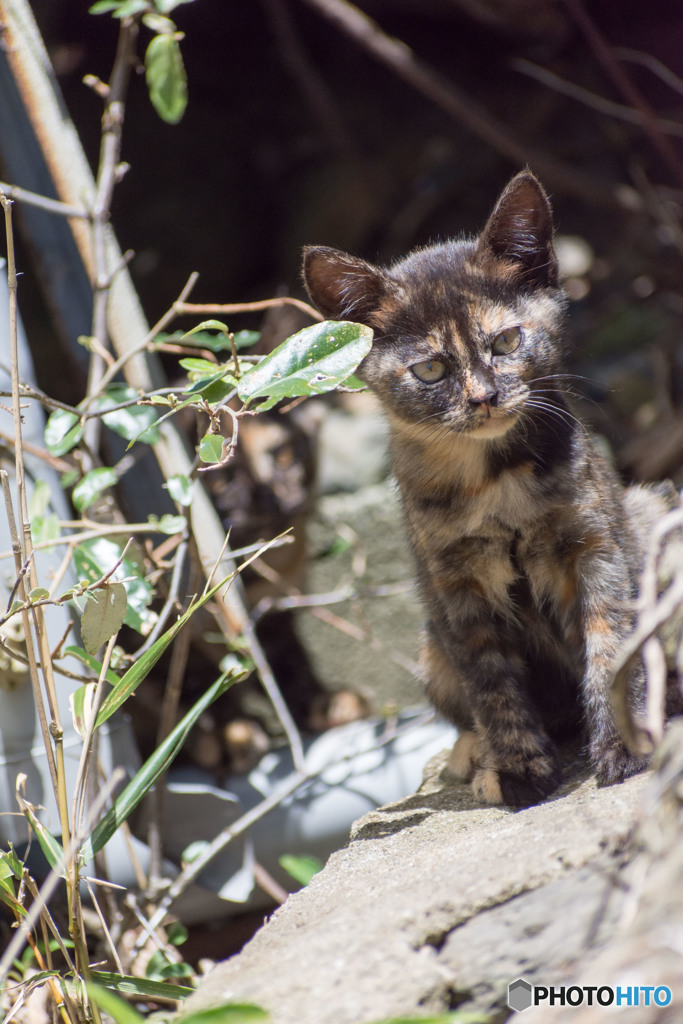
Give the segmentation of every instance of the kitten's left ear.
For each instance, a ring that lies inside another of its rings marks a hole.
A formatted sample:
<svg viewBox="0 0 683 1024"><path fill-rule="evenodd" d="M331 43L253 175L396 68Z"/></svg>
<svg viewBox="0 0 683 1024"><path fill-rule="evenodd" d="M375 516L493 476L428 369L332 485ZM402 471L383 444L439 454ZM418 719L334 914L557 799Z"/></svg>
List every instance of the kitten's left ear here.
<svg viewBox="0 0 683 1024"><path fill-rule="evenodd" d="M523 171L511 180L501 195L478 241L478 253L483 260L491 256L515 265L524 281L538 287L558 287L558 267L552 243L553 233L552 211L547 195L541 184L530 171Z"/></svg>

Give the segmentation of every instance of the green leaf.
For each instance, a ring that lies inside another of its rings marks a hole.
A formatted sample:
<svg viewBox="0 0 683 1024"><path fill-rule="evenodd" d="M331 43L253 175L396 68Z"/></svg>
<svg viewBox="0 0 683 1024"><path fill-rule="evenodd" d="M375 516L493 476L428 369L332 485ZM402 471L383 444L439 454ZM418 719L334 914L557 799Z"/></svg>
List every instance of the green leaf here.
<svg viewBox="0 0 683 1024"><path fill-rule="evenodd" d="M209 706L231 686L246 674L236 675L224 673L207 690L160 745L156 749L116 799L112 808L105 814L81 848L80 854L84 862L90 861L95 854L104 847L120 826L138 806L161 775L166 771L181 748L194 724ZM100 725L100 715L96 723ZM140 666L138 661L133 668Z"/></svg>
<svg viewBox="0 0 683 1024"><path fill-rule="evenodd" d="M121 4L122 0L99 0L89 8L89 13L94 14L101 14L116 10Z"/></svg>
<svg viewBox="0 0 683 1024"><path fill-rule="evenodd" d="M95 697L96 685L94 681L78 688L69 695L69 701L73 724L76 731L81 738L85 738L92 719L93 702Z"/></svg>
<svg viewBox="0 0 683 1024"><path fill-rule="evenodd" d="M258 1024L270 1021L270 1017L263 1009L251 1004L226 1004L219 1006L179 1015L175 1024Z"/></svg>
<svg viewBox="0 0 683 1024"><path fill-rule="evenodd" d="M26 817L35 833L39 844L51 868L55 870L63 877L65 872L64 857L64 852L60 843L48 830L36 816L31 805L17 794L17 799L21 810Z"/></svg>
<svg viewBox="0 0 683 1024"><path fill-rule="evenodd" d="M147 84L151 101L157 113L167 123L176 124L181 120L187 105L187 85L185 71L177 34L161 34L152 38L145 55L145 67Z"/></svg>
<svg viewBox="0 0 683 1024"><path fill-rule="evenodd" d="M202 462L213 464L220 462L222 457L224 440L223 435L210 433L205 435L200 442L198 450L199 457Z"/></svg>
<svg viewBox="0 0 683 1024"><path fill-rule="evenodd" d="M156 425L157 413L151 406L131 405L114 411L103 416L102 419L105 425L121 436L130 441L140 440L149 445L158 442L159 434ZM137 401L140 397L138 390L125 385L117 384L109 387L106 393L96 399L92 404L93 409L100 412L127 402Z"/></svg>
<svg viewBox="0 0 683 1024"><path fill-rule="evenodd" d="M217 364L206 359L193 357L187 357L179 360L179 365L188 372L188 376L191 381L210 378L215 379L217 372L221 377L224 371Z"/></svg>
<svg viewBox="0 0 683 1024"><path fill-rule="evenodd" d="M101 662L96 658L90 655L80 647L71 645L65 648L65 653L72 656L91 669L95 676L99 678L102 666ZM120 678L113 670L109 669L106 674L106 680L112 685L116 685Z"/></svg>
<svg viewBox="0 0 683 1024"><path fill-rule="evenodd" d="M343 383L344 388L361 391L368 390L368 385L354 374L351 374Z"/></svg>
<svg viewBox="0 0 683 1024"><path fill-rule="evenodd" d="M80 440L83 432L83 425L80 418L74 413L61 409L57 409L52 412L48 418L45 429L44 438L46 447L52 455L61 456L71 451Z"/></svg>
<svg viewBox="0 0 683 1024"><path fill-rule="evenodd" d="M177 7L183 4L193 2L195 0L154 0L155 7L163 14L169 14Z"/></svg>
<svg viewBox="0 0 683 1024"><path fill-rule="evenodd" d="M186 476L182 474L178 474L169 478L165 485L172 499L178 504L184 507L189 507L192 501L194 486L193 482Z"/></svg>
<svg viewBox="0 0 683 1024"><path fill-rule="evenodd" d="M166 535L175 535L173 534L184 532L187 526L187 520L185 516L179 515L165 514L159 519L153 516L148 516L148 522L158 531Z"/></svg>
<svg viewBox="0 0 683 1024"><path fill-rule="evenodd" d="M192 968L188 965L184 963L171 961L167 955L165 950L157 949L150 958L145 969L145 975L148 979L156 981L164 981L172 979L185 978L191 978L193 974Z"/></svg>
<svg viewBox="0 0 683 1024"><path fill-rule="evenodd" d="M89 998L96 1004L98 1008L104 1011L118 1024L144 1024L144 1018L128 1003L110 991L88 981L86 987ZM99 972L92 972L93 977Z"/></svg>
<svg viewBox="0 0 683 1024"><path fill-rule="evenodd" d="M265 411L284 398L322 394L335 388L349 377L370 349L374 332L366 326L349 322L326 322L306 328L283 343L249 372L242 377L237 386L238 395L247 404L258 398L268 399L259 407Z"/></svg>
<svg viewBox="0 0 683 1024"><path fill-rule="evenodd" d="M200 397L210 403L219 402L235 389L238 380L228 373L221 372L216 374L211 378L204 378L197 381L186 389L183 394L192 398Z"/></svg>
<svg viewBox="0 0 683 1024"><path fill-rule="evenodd" d="M310 881L324 866L322 862L317 857L307 855L297 856L285 854L279 857L279 863L284 870L293 878L303 886L307 885Z"/></svg>
<svg viewBox="0 0 683 1024"><path fill-rule="evenodd" d="M56 540L61 536L61 531L59 519L55 514L50 514L46 516L35 516L31 521L31 533L34 544Z"/></svg>
<svg viewBox="0 0 683 1024"><path fill-rule="evenodd" d="M118 632L122 625L127 611L127 598L125 586L121 583L108 583L103 588L90 592L81 619L80 627L84 647L89 654L95 655L102 645Z"/></svg>
<svg viewBox="0 0 683 1024"><path fill-rule="evenodd" d="M110 990L128 995L134 995L143 998L161 997L165 998L178 999L188 996L194 992L194 988L161 982L135 976L122 975L112 972L92 970L91 975L94 982Z"/></svg>
<svg viewBox="0 0 683 1024"><path fill-rule="evenodd" d="M176 31L176 27L172 20L164 15L154 12L148 12L143 15L142 21L146 28L157 34L172 34Z"/></svg>
<svg viewBox="0 0 683 1024"><path fill-rule="evenodd" d="M75 487L72 493L72 501L78 511L82 512L92 505L103 492L117 483L117 475L113 469L106 467L99 467L88 472Z"/></svg>
<svg viewBox="0 0 683 1024"><path fill-rule="evenodd" d="M122 18L135 15L142 12L147 9L147 4L146 0L99 0L89 8L89 13L94 14L99 14L113 12L115 18Z"/></svg>
<svg viewBox="0 0 683 1024"><path fill-rule="evenodd" d="M49 590L43 587L35 587L29 592L28 598L31 603L35 603L49 598L50 594Z"/></svg>
<svg viewBox="0 0 683 1024"><path fill-rule="evenodd" d="M202 330L198 327L193 331L185 333L179 331L169 334L161 333L155 337L154 344L159 345L167 343L182 342L184 347L194 347L208 350L215 353L232 350L229 339L224 333L211 333Z"/></svg>
<svg viewBox="0 0 683 1024"><path fill-rule="evenodd" d="M28 512L29 518L32 522L36 516L44 516L48 509L51 496L51 489L49 484L44 480L40 479L35 482L31 496L28 505Z"/></svg>
<svg viewBox="0 0 683 1024"><path fill-rule="evenodd" d="M142 634L149 631L150 624L154 618L147 608L154 596L154 589L144 578L144 564L136 554L136 550L133 546L128 551L121 565L114 574L113 579L129 578L125 585L128 603L124 623ZM93 582L110 572L122 555L123 544L106 537L99 537L81 542L74 550L74 561L79 578Z"/></svg>
<svg viewBox="0 0 683 1024"><path fill-rule="evenodd" d="M22 879L24 865L11 844L9 850L0 853L0 861L2 865L4 877L10 877L6 874L7 870L18 881Z"/></svg>
<svg viewBox="0 0 683 1024"><path fill-rule="evenodd" d="M198 325L183 335L183 339L191 337L199 332L213 330L221 332L228 343L228 348L230 344L228 336L229 334L229 329L227 325L220 321L214 319L210 319L202 322Z"/></svg>

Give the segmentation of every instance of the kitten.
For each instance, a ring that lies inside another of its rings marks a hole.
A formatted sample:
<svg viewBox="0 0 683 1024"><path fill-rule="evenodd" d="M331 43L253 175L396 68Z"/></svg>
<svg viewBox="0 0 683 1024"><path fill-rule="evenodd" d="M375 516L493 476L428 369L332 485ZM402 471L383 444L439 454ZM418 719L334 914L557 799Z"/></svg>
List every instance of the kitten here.
<svg viewBox="0 0 683 1024"><path fill-rule="evenodd" d="M627 752L617 730L608 690L610 664L631 627L646 534L666 506L664 498L641 487L624 488L566 402L567 378L563 371L563 323L567 302L559 284L550 203L540 183L528 170L511 179L480 236L415 251L388 270L327 247L306 248L303 273L310 297L327 318L360 321L375 329L375 343L357 372L380 398L390 424L391 452L422 596L428 615L420 656L427 693L438 709L462 730L448 764L459 777L471 780L475 796L485 802L525 806L549 795L561 780L555 741L586 731L591 759L600 784L612 784L644 768L646 761ZM643 674L632 680L636 702L642 704Z"/></svg>

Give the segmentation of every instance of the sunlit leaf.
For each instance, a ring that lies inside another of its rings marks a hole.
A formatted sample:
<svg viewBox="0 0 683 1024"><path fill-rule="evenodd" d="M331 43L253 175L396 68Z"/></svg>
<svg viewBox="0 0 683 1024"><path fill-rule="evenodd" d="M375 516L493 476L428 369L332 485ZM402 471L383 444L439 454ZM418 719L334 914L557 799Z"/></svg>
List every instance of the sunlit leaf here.
<svg viewBox="0 0 683 1024"><path fill-rule="evenodd" d="M145 70L150 99L159 116L167 123L176 124L181 120L187 105L187 85L185 71L177 34L162 34L154 37L147 48L145 56Z"/></svg>
<svg viewBox="0 0 683 1024"><path fill-rule="evenodd" d="M71 645L65 648L65 653L74 657L89 668L93 672L95 676L99 678L102 666L101 662L97 658L90 655L80 647ZM120 677L110 668L106 674L106 680L112 685L118 684Z"/></svg>
<svg viewBox="0 0 683 1024"><path fill-rule="evenodd" d="M184 515L179 515L165 514L159 520L154 517L149 517L150 524L153 524L158 531L166 535L175 535L173 534L184 532L187 526L187 521Z"/></svg>
<svg viewBox="0 0 683 1024"><path fill-rule="evenodd" d="M267 1022L271 1020L270 1016L261 1008L251 1004L238 1004L234 1003L203 1009L180 1016L176 1024L260 1024L260 1022Z"/></svg>
<svg viewBox="0 0 683 1024"><path fill-rule="evenodd" d="M198 450L200 460L206 463L213 464L220 462L223 451L224 438L219 434L215 434L211 433L206 435L201 439Z"/></svg>
<svg viewBox="0 0 683 1024"><path fill-rule="evenodd" d="M202 331L208 331L213 330L221 332L226 338L229 333L228 326L222 322L214 319L210 319L202 322L183 335L183 338L188 338Z"/></svg>
<svg viewBox="0 0 683 1024"><path fill-rule="evenodd" d="M194 357L187 357L179 360L179 365L187 371L189 380L194 381L208 377L215 378L216 374L222 375L223 371L217 364L206 359Z"/></svg>
<svg viewBox="0 0 683 1024"><path fill-rule="evenodd" d="M247 404L258 398L267 399L259 408L268 409L284 398L322 394L345 382L371 348L373 332L366 326L349 322L326 322L306 328L287 340L239 380L237 387L238 395Z"/></svg>
<svg viewBox="0 0 683 1024"><path fill-rule="evenodd" d="M117 475L113 469L106 467L98 467L88 472L73 489L72 496L73 504L80 513L84 511L93 504L103 492L117 483Z"/></svg>
<svg viewBox="0 0 683 1024"><path fill-rule="evenodd" d="M43 587L35 587L29 592L28 598L31 603L34 603L48 599L50 595L49 590Z"/></svg>
<svg viewBox="0 0 683 1024"><path fill-rule="evenodd" d="M157 997L179 999L191 994L195 990L191 987L155 981L136 976L122 975L112 972L91 970L92 981L110 990L128 995L136 995L142 998L148 997L152 998Z"/></svg>
<svg viewBox="0 0 683 1024"><path fill-rule="evenodd" d="M144 1024L144 1018L127 1002L107 989L88 981L86 987L89 997L98 1008L104 1011L118 1024ZM91 972L92 977L98 972Z"/></svg>
<svg viewBox="0 0 683 1024"><path fill-rule="evenodd" d="M29 822L35 834L39 844L51 868L63 876L65 871L63 848L59 842L35 815L33 805L27 801L17 792L16 796L20 808Z"/></svg>
<svg viewBox="0 0 683 1024"><path fill-rule="evenodd" d="M170 14L175 8L184 4L194 2L194 0L154 0L156 8L163 14Z"/></svg>
<svg viewBox="0 0 683 1024"><path fill-rule="evenodd" d="M39 479L35 482L28 505L28 511L29 519L32 520L38 516L44 516L49 506L51 495L51 490L50 486L46 480Z"/></svg>
<svg viewBox="0 0 683 1024"><path fill-rule="evenodd" d="M122 625L127 612L127 598L126 589L123 583L107 583L104 587L90 592L80 621L81 635L85 649L90 655L95 655L102 645L118 632Z"/></svg>
<svg viewBox="0 0 683 1024"><path fill-rule="evenodd" d="M74 413L60 409L56 409L50 415L47 421L44 434L45 444L48 450L52 455L61 456L69 452L79 441L83 432L83 425L79 417Z"/></svg>
<svg viewBox="0 0 683 1024"><path fill-rule="evenodd" d="M285 854L279 857L279 863L284 870L293 878L303 886L307 885L310 881L324 866L322 862L316 857L305 855L298 856Z"/></svg>
<svg viewBox="0 0 683 1024"><path fill-rule="evenodd" d="M114 581L129 578L125 585L128 603L124 623L144 635L156 619L147 607L154 596L154 590L144 577L144 565L134 546L129 548L121 566L116 570L112 578ZM106 537L99 537L81 542L74 550L74 560L78 577L93 583L111 571L122 554L123 544Z"/></svg>
<svg viewBox="0 0 683 1024"><path fill-rule="evenodd" d="M94 681L78 688L69 695L69 703L73 724L76 732L84 739L92 722L96 685Z"/></svg>
<svg viewBox="0 0 683 1024"><path fill-rule="evenodd" d="M140 440L148 444L155 444L159 437L156 425L157 412L150 406L136 404L117 409L101 417L105 425L129 441ZM100 412L127 402L137 401L141 395L135 389L122 384L110 385L105 394L97 398L92 404L93 409Z"/></svg>
<svg viewBox="0 0 683 1024"><path fill-rule="evenodd" d="M56 540L61 536L61 531L59 519L55 514L49 514L45 516L39 515L31 519L31 534L34 545L35 544Z"/></svg>
<svg viewBox="0 0 683 1024"><path fill-rule="evenodd" d="M121 18L133 16L144 11L148 6L146 0L99 0L89 8L89 13L94 14L100 14L109 12L113 12L115 18Z"/></svg>
<svg viewBox="0 0 683 1024"><path fill-rule="evenodd" d="M192 501L194 486L193 482L186 476L182 474L178 474L168 478L165 485L172 499L180 505L184 507L189 507Z"/></svg>

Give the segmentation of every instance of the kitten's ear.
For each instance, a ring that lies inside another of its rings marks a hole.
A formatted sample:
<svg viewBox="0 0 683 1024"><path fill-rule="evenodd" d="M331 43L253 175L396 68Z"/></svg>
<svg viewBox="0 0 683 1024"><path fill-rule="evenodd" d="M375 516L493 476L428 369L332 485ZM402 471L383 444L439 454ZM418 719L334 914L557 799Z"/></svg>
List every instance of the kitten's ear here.
<svg viewBox="0 0 683 1024"><path fill-rule="evenodd" d="M361 259L353 257L333 248L318 246L311 246L304 249L303 275L306 288L311 299L324 316L333 319L343 319L365 321L379 305L390 285L383 271Z"/></svg>
<svg viewBox="0 0 683 1024"><path fill-rule="evenodd" d="M478 252L482 259L492 256L515 265L524 280L536 286L558 287L557 262L552 244L553 226L551 206L543 187L530 171L523 171L511 180L501 195L479 239Z"/></svg>

